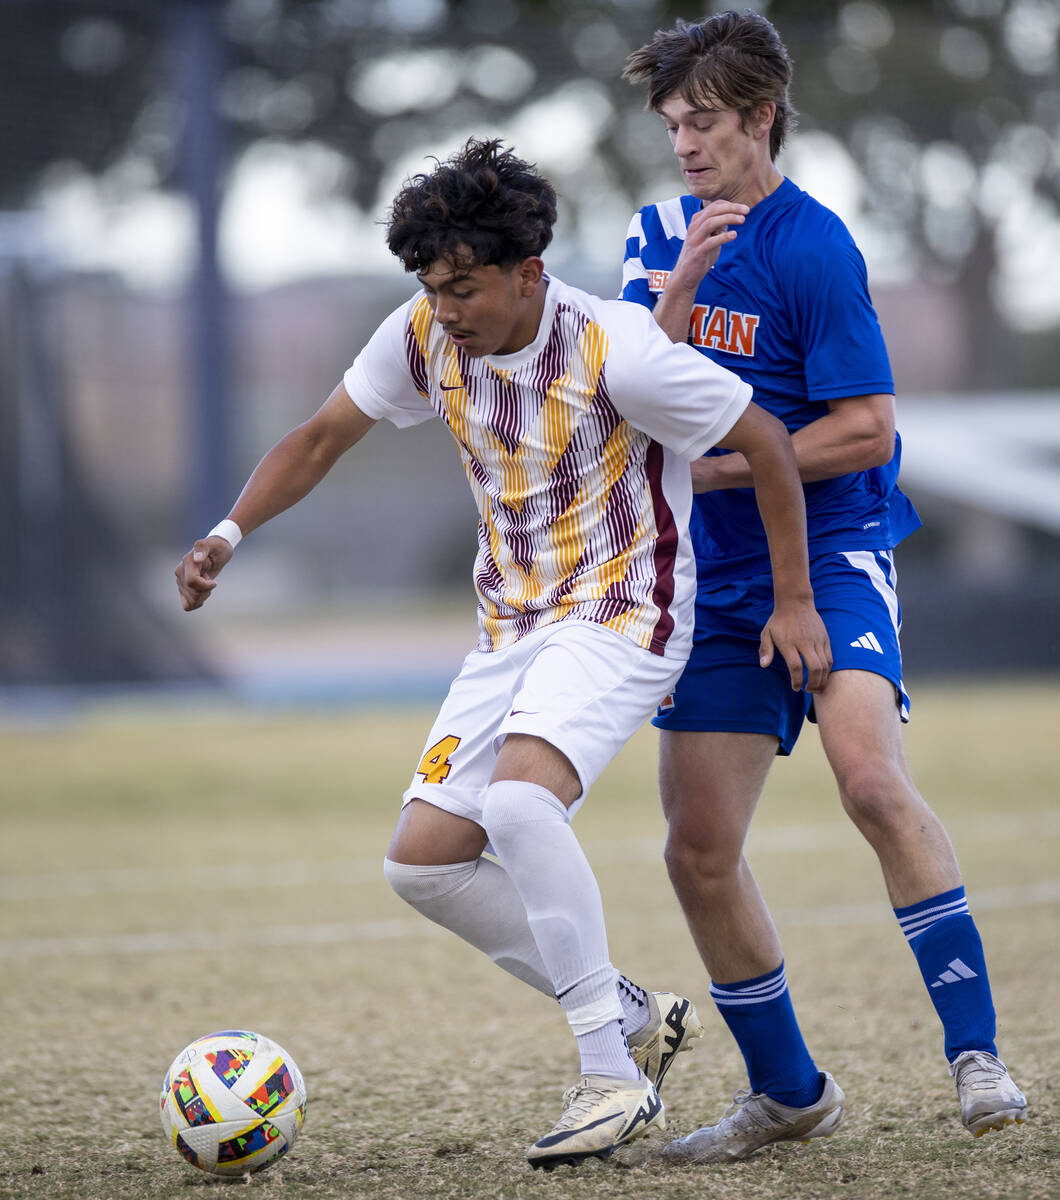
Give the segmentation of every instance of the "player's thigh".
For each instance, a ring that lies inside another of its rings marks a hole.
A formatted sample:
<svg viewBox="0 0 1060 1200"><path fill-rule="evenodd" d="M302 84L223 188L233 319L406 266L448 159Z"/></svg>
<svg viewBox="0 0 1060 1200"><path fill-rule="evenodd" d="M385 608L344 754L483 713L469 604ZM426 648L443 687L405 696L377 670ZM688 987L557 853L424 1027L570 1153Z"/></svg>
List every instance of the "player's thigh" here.
<svg viewBox="0 0 1060 1200"><path fill-rule="evenodd" d="M833 669L825 689L814 697L812 717L818 724L824 749L848 810L893 806L900 798L913 799L916 793L905 762L900 726L909 716L909 699L903 684L900 638L901 609L896 589L897 576L890 551L858 551L818 556L810 566L816 605L828 630L833 652Z"/></svg>
<svg viewBox="0 0 1060 1200"><path fill-rule="evenodd" d="M833 672L824 691L815 696L815 713L824 751L842 791L886 791L896 786L898 780L909 781L901 731L900 699L894 682L885 676L866 670L842 669Z"/></svg>
<svg viewBox="0 0 1060 1200"><path fill-rule="evenodd" d="M541 737L520 733L508 733L499 752L491 781L516 780L537 784L549 791L569 808L584 791L577 772L567 756Z"/></svg>
<svg viewBox="0 0 1060 1200"><path fill-rule="evenodd" d="M659 773L660 795L671 851L680 843L702 850L709 848L738 857L769 771L777 755L777 737L758 733L705 731L696 732L661 730L659 748Z"/></svg>
<svg viewBox="0 0 1060 1200"><path fill-rule="evenodd" d="M548 627L522 672L508 712L501 724L500 736L525 735L524 745L538 739L554 749L571 765L578 779L579 795L569 807L573 814L598 776L637 729L645 723L674 684L684 664L648 651L602 625L567 620Z"/></svg>

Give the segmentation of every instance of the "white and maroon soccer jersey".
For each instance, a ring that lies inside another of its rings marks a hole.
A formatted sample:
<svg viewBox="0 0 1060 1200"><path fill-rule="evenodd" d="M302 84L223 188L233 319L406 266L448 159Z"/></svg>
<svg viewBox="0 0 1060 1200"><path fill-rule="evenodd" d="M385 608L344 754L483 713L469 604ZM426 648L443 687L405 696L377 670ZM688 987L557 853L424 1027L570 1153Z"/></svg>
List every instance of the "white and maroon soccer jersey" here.
<svg viewBox="0 0 1060 1200"><path fill-rule="evenodd" d="M548 277L546 300L537 336L530 345L513 354L472 358L454 344L435 320L425 294L419 294L387 318L344 376L345 389L366 415L405 427L439 415L455 437L480 516L474 577L479 600L480 650L495 650L552 621L573 619L603 624L653 653L684 657L690 645L695 574L687 528L691 498L689 464L725 435L750 402L751 388L686 345L673 345L642 306L599 299Z"/></svg>

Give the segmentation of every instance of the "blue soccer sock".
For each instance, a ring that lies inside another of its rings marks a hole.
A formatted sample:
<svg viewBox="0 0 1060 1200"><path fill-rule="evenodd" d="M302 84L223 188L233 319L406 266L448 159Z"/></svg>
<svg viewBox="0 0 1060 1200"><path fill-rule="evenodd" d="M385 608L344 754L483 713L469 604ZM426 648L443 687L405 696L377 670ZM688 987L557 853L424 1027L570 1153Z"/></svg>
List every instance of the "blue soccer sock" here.
<svg viewBox="0 0 1060 1200"><path fill-rule="evenodd" d="M958 887L912 905L893 910L913 952L933 1003L943 1026L946 1058L951 1062L963 1051L984 1050L995 1055L996 1018L981 940L969 911L963 887Z"/></svg>
<svg viewBox="0 0 1060 1200"><path fill-rule="evenodd" d="M796 1019L787 985L784 967L782 963L775 971L749 980L721 985L711 982L710 994L737 1043L746 1063L751 1089L791 1107L807 1107L819 1100L823 1090L823 1079L807 1049Z"/></svg>

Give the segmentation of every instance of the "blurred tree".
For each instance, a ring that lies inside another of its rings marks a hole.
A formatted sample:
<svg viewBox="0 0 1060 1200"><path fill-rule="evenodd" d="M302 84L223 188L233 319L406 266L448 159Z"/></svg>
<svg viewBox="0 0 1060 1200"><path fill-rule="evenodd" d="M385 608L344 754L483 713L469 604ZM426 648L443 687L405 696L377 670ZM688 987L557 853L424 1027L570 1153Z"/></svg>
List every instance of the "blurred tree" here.
<svg viewBox="0 0 1060 1200"><path fill-rule="evenodd" d="M218 193L251 153L272 147L307 148L329 164L313 185L375 217L402 174L474 132L502 134L550 174L562 197L565 248L592 247L617 269L623 223L638 205L680 188L668 140L620 75L626 55L659 28L727 5L659 0L0 0L0 208L25 209L80 171L93 179L104 197L183 190L197 197L199 258L196 292L200 444L218 452L192 487L211 521L230 491L218 430L227 418L223 306L215 256ZM858 184L859 236L886 245L911 273L948 282L964 304L970 354L955 387L1057 383L1057 359L1045 329L1037 341L1025 334L1035 321L1060 321L1060 218L1058 35L1060 7L1055 0L772 0L756 5L776 23L796 62L794 101L802 117L792 154L844 156ZM43 366L55 352L41 282L19 265L32 259L12 221L0 228L0 261L11 263L5 299L9 339L7 400L0 407L8 499L0 540L13 554L11 578L37 580L35 592L0 596L0 671L23 679L171 677L182 668L167 628L145 627L113 608L92 559L109 562L122 541L81 485L57 386ZM38 496L42 480L63 479L65 488L48 493L47 522ZM27 450L51 467L41 476Z"/></svg>
<svg viewBox="0 0 1060 1200"><path fill-rule="evenodd" d="M94 174L110 165L122 155L150 100L157 94L161 48L159 14L152 5L115 0L88 3L70 0L2 0L0 14L0 207L21 208L39 184L41 172L58 162L75 161Z"/></svg>
<svg viewBox="0 0 1060 1200"><path fill-rule="evenodd" d="M394 165L411 147L443 151L475 127L525 130L528 113L565 127L536 157L555 180L567 204L566 225L575 237L591 238L601 203L630 211L660 179L678 183L667 144L640 109L641 98L618 78L626 55L657 27L701 15L697 6L660 0L202 0L219 12L228 69L216 99L232 161L255 143L314 143L331 148L347 163L337 186L363 210L376 213L385 205ZM803 130L832 135L854 158L863 178L862 215L916 270L954 282L971 307L976 361L968 362L968 380L995 383L1000 360L1010 375L1019 358L995 353L1006 329L1032 323L1034 262L1032 228L1054 248L1060 234L1056 136L1060 123L1057 41L1060 7L1050 0L775 0L757 5L775 22L796 61L795 101ZM0 14L1 204L24 204L50 164L73 161L93 173L131 162L165 188L174 186L186 109L176 96L164 40L174 12L185 0L4 0ZM1033 281L1020 289L1020 265Z"/></svg>

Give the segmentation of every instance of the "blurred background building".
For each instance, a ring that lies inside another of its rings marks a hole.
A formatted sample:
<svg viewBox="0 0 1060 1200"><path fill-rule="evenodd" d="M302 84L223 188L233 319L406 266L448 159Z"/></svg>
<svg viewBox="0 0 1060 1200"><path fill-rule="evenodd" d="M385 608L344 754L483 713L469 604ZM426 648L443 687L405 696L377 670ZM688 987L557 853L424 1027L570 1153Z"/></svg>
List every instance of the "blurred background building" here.
<svg viewBox="0 0 1060 1200"><path fill-rule="evenodd" d="M5 0L0 7L0 541L0 683L9 707L49 689L217 681L275 697L412 694L448 673L472 639L474 508L446 431L434 425L400 433L382 425L311 498L249 541L205 612L181 614L171 572L184 548L226 514L249 470L272 442L324 400L371 331L413 288L386 252L379 223L400 181L473 135L501 136L550 175L562 201L549 267L569 282L609 296L618 292L626 222L640 204L680 192L680 178L659 121L619 77L626 55L659 27L727 6L632 0ZM801 119L780 168L841 215L862 247L895 372L905 453L903 481L926 523L899 551L909 674L1060 670L1060 7L1052 0L777 0L753 5L776 23L797 65L793 98Z"/></svg>

